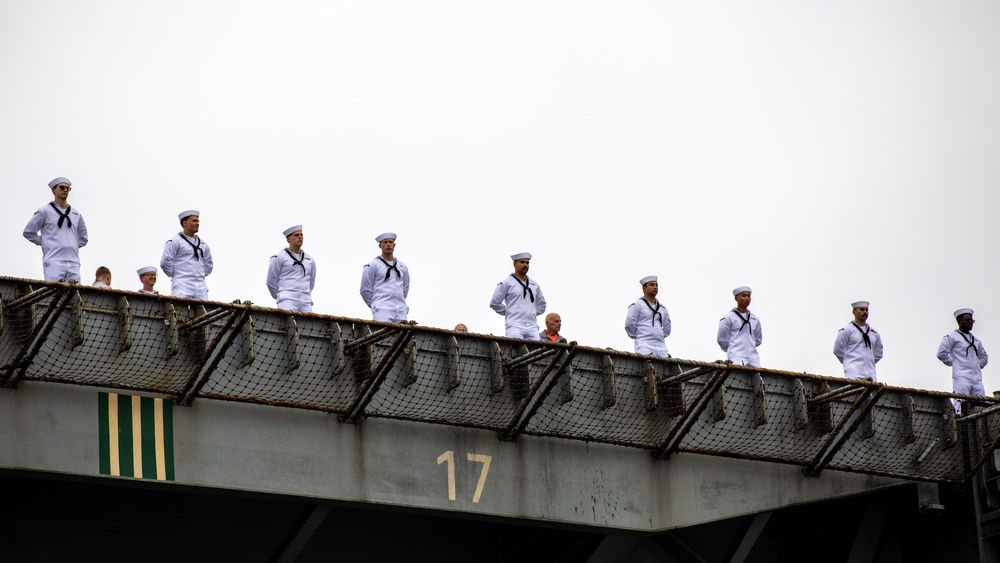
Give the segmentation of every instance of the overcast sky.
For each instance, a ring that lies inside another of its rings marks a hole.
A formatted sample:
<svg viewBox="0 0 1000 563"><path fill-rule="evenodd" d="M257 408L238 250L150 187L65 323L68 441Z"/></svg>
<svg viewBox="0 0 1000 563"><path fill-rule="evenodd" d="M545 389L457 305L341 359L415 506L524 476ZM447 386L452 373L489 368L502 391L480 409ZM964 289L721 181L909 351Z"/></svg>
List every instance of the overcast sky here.
<svg viewBox="0 0 1000 563"><path fill-rule="evenodd" d="M396 256L411 268L410 320L445 328L464 321L472 331L503 335L503 319L487 307L496 284L511 272L511 253L533 253L530 275L542 286L550 311L563 315L563 335L584 345L633 350L623 328L626 307L641 294L639 278L659 275L661 299L674 322L667 346L674 357L705 361L726 357L714 341L719 318L733 306L732 288L748 284L765 333L760 355L764 367L841 376L832 348L836 332L851 319L850 302L871 300L870 322L885 340L879 380L894 385L950 391L950 370L934 357L941 337L956 327L952 312L961 306L976 309L977 334L997 357L984 373L986 390L1000 389L1000 329L998 225L1000 169L1000 3L989 1L652 1L148 2L0 0L0 176L3 276L42 278L41 251L20 234L34 210L52 199L46 182L59 175L73 180L70 203L86 217L91 241L80 253L86 284L100 264L112 268L115 288L138 289L137 267L158 264L164 242L179 230L177 212L200 209L202 238L212 247L216 271L207 279L211 299L274 306L264 283L269 256L286 246L282 230L303 223L306 249L318 263L315 312L370 319L358 292L361 268L377 254L376 234L397 232ZM162 275L156 288L168 294L170 280Z"/></svg>

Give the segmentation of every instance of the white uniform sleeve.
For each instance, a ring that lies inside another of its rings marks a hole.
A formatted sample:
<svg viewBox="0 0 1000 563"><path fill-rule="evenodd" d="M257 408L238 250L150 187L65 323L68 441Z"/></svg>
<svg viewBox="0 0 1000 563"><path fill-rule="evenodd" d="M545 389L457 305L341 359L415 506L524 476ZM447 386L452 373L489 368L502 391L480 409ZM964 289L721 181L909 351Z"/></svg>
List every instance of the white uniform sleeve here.
<svg viewBox="0 0 1000 563"><path fill-rule="evenodd" d="M23 230L23 235L25 239L37 245L41 245L42 241L39 232L44 224L45 218L44 214L40 210L35 212Z"/></svg>
<svg viewBox="0 0 1000 563"><path fill-rule="evenodd" d="M872 344L874 360L875 363L877 363L882 359L883 355L883 347L881 335L877 333L877 337Z"/></svg>
<svg viewBox="0 0 1000 563"><path fill-rule="evenodd" d="M662 333L664 338L670 336L672 328L671 320L668 311L664 306L662 314L663 314L661 322L662 324Z"/></svg>
<svg viewBox="0 0 1000 563"><path fill-rule="evenodd" d="M535 301L536 315L541 315L545 312L546 308L546 302L541 289L540 284L537 288L537 295Z"/></svg>
<svg viewBox="0 0 1000 563"><path fill-rule="evenodd" d="M403 282L403 296L405 300L408 296L410 285L410 276L409 272L408 267L404 267L404 271L402 280Z"/></svg>
<svg viewBox="0 0 1000 563"><path fill-rule="evenodd" d="M374 270L367 263L363 268L360 287L360 295L367 306L371 307L374 288Z"/></svg>
<svg viewBox="0 0 1000 563"><path fill-rule="evenodd" d="M176 249L172 239L166 242L161 257L160 267L165 275L172 278L174 275L174 263L176 255Z"/></svg>
<svg viewBox="0 0 1000 563"><path fill-rule="evenodd" d="M629 307L627 311L624 328L626 333L630 338L635 339L638 320L638 309L633 302Z"/></svg>
<svg viewBox="0 0 1000 563"><path fill-rule="evenodd" d="M939 360L947 366L952 366L951 353L950 355L951 341L949 335L945 335L942 339L936 355Z"/></svg>
<svg viewBox="0 0 1000 563"><path fill-rule="evenodd" d="M202 257L204 276L207 276L211 274L214 268L214 263L210 247L206 242L204 245L204 252Z"/></svg>
<svg viewBox="0 0 1000 563"><path fill-rule="evenodd" d="M755 342L755 346L760 346L762 342L762 327L759 319L757 319L757 325L754 330Z"/></svg>
<svg viewBox="0 0 1000 563"><path fill-rule="evenodd" d="M505 286L503 282L497 283L497 285L490 302L490 307L496 312L501 315L505 314L506 309L504 304Z"/></svg>
<svg viewBox="0 0 1000 563"><path fill-rule="evenodd" d="M979 341L979 349L980 353L979 355L980 369L984 368L988 362L988 355L981 341Z"/></svg>
<svg viewBox="0 0 1000 563"><path fill-rule="evenodd" d="M78 214L78 226L77 228L79 249L86 246L89 241L88 231L86 225L85 221L82 214Z"/></svg>
<svg viewBox="0 0 1000 563"><path fill-rule="evenodd" d="M278 287L278 278L281 267L280 259L277 255L273 255L270 259L266 280L266 285L272 298L277 299Z"/></svg>
<svg viewBox="0 0 1000 563"><path fill-rule="evenodd" d="M311 260L312 264L312 268L310 274L310 292L314 290L316 280L317 270L316 264L315 260Z"/></svg>
<svg viewBox="0 0 1000 563"><path fill-rule="evenodd" d="M849 335L845 329L840 329L835 339L833 350L834 354L843 365L844 355L846 347L847 339Z"/></svg>
<svg viewBox="0 0 1000 563"><path fill-rule="evenodd" d="M730 332L727 320L728 318L728 314L721 319L720 318L717 334L717 342L723 352L728 352L729 338L729 334Z"/></svg>

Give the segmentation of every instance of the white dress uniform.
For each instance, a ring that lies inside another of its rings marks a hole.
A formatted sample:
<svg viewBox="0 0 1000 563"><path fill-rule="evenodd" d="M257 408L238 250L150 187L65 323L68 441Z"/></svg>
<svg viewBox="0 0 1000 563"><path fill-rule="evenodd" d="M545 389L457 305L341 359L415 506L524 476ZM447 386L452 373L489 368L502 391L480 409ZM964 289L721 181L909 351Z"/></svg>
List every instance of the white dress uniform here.
<svg viewBox="0 0 1000 563"><path fill-rule="evenodd" d="M727 352L727 358L734 364L756 367L761 367L757 347L762 343L762 329L759 319L749 310L744 314L734 308L720 320L717 335L717 342L723 351Z"/></svg>
<svg viewBox="0 0 1000 563"><path fill-rule="evenodd" d="M360 287L360 293L366 305L372 309L373 320L377 321L398 323L406 320L409 309L406 304L410 283L410 277L407 266L396 258L390 263L378 256L363 268Z"/></svg>
<svg viewBox="0 0 1000 563"><path fill-rule="evenodd" d="M192 238L187 237L181 232L165 243L160 263L160 267L164 274L171 278L171 292L173 296L208 300L208 289L204 278L212 273L214 266L212 255L208 244L196 235Z"/></svg>
<svg viewBox="0 0 1000 563"><path fill-rule="evenodd" d="M70 205L64 210L59 208L54 202L50 202L37 210L24 228L23 233L24 238L33 243L42 247L43 259L43 273L45 281L73 280L81 283L79 249L88 244L88 232L82 215Z"/></svg>
<svg viewBox="0 0 1000 563"><path fill-rule="evenodd" d="M266 280L266 285L272 297L276 299L276 306L281 309L303 312L312 312L312 303L311 292L314 288L316 277L316 268L314 260L304 251L298 254L294 253L286 247L271 257Z"/></svg>
<svg viewBox="0 0 1000 563"><path fill-rule="evenodd" d="M875 365L883 356L883 347L880 335L868 323L863 328L852 321L839 331L835 340L833 352L838 359L843 365L844 377L851 379L870 379L877 382Z"/></svg>
<svg viewBox="0 0 1000 563"><path fill-rule="evenodd" d="M988 357L981 340L970 333L964 333L958 329L943 337L937 352L937 358L946 365L952 367L953 392L963 394L982 396L986 395L982 380L982 368L988 364Z"/></svg>
<svg viewBox="0 0 1000 563"><path fill-rule="evenodd" d="M663 357L669 357L665 341L671 332L671 322L667 308L657 300L652 305L645 297L641 297L628 307L625 322L625 333L634 340L635 352L639 354Z"/></svg>
<svg viewBox="0 0 1000 563"><path fill-rule="evenodd" d="M526 275L526 281L522 282L513 273L498 283L490 301L490 307L496 312L505 317L505 337L532 340L539 340L537 316L543 314L546 309L546 302L540 286Z"/></svg>

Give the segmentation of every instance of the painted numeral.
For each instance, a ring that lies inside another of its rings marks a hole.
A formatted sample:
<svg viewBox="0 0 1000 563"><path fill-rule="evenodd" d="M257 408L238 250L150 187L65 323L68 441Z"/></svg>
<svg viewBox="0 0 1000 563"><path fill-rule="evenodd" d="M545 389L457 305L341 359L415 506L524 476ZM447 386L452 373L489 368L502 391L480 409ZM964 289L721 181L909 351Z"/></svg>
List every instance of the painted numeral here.
<svg viewBox="0 0 1000 563"><path fill-rule="evenodd" d="M476 488L473 497L473 503L479 503L482 495L492 459L492 455L468 453L466 457L468 461L470 461L482 464ZM455 459L455 455L453 451L449 450L441 454L437 459L437 464L447 463L448 498L451 502L456 500Z"/></svg>

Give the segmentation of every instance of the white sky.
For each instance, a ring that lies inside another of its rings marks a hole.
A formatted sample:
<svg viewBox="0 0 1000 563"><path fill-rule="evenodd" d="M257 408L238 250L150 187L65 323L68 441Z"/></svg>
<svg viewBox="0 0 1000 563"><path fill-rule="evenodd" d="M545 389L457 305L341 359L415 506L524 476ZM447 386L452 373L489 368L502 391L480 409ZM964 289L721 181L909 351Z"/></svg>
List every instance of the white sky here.
<svg viewBox="0 0 1000 563"><path fill-rule="evenodd" d="M978 321L975 332L1000 359L997 214L1000 194L1000 3L992 1L608 1L114 2L0 0L0 208L2 275L42 278L40 250L20 236L33 211L52 199L46 182L59 175L74 181L70 201L87 219L91 242L80 253L86 283L100 264L112 268L115 288L138 288L137 267L158 264L163 243L179 230L176 213L196 207L217 265L208 280L211 299L274 306L263 282L269 257L286 245L281 230L304 223L305 248L318 262L315 312L371 318L358 293L361 268L378 253L375 234L397 231L397 256L411 269L410 320L449 328L462 321L475 332L503 334L503 319L487 307L495 284L511 272L510 253L533 252L532 271L553 310L563 315L564 335L585 345L633 350L622 327L627 306L641 294L638 279L656 273L675 328L666 345L675 357L706 361L725 358L714 339L719 318L733 306L732 287L750 284L765 333L760 355L765 367L830 375L843 373L831 350L836 331L849 321L851 301L871 300L871 324L883 335L886 356L878 367L881 382L950 391L950 371L934 357L941 336L955 328L953 309L972 306ZM986 390L1000 389L1000 367L985 369ZM161 275L158 290L169 293L169 279Z"/></svg>

